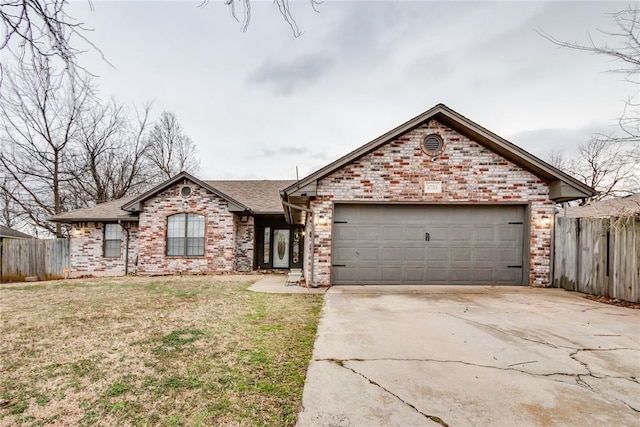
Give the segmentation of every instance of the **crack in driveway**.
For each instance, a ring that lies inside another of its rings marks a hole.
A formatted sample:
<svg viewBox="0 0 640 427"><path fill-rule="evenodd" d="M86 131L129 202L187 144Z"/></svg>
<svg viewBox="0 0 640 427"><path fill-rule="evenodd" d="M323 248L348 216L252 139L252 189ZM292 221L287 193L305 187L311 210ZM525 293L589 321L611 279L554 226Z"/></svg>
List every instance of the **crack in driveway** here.
<svg viewBox="0 0 640 427"><path fill-rule="evenodd" d="M380 384L367 377L367 376L344 364L345 362L354 361L359 361L361 360L353 359L344 360L336 359L317 359L317 361L323 361L333 363L338 366L345 369L350 371L360 376L366 380L371 384L379 388L384 391L415 411L431 421L435 422L444 427L449 427L449 425L438 416L426 414L418 409L416 406L404 400L399 396Z"/></svg>
<svg viewBox="0 0 640 427"><path fill-rule="evenodd" d="M583 377L590 377L596 379L617 379L626 380L636 383L640 383L636 378L632 378L620 376L602 375L596 375L589 368L587 362L583 362L573 357L578 353L582 351L599 351L636 350L627 348L595 349L586 348L582 349L577 349L569 355L574 360L582 365L589 374L575 374L563 372L539 373L535 373L520 369L512 368L518 364L504 367L474 363L460 360L422 358L375 358L367 359L357 358L343 359L327 358L314 360L320 362L330 362L353 372L364 378L370 383L382 389L424 416L437 422L443 422L440 418L431 415L425 414L419 410L413 405L407 402L391 391L352 368L344 365L348 362L367 362L386 361L409 362L427 362L459 364L482 368L518 372L535 377L542 377L547 378L552 381L571 384L553 377L557 376L574 378L576 385L589 391L598 394L598 391L584 381ZM635 412L640 413L640 411L623 400L610 396Z"/></svg>

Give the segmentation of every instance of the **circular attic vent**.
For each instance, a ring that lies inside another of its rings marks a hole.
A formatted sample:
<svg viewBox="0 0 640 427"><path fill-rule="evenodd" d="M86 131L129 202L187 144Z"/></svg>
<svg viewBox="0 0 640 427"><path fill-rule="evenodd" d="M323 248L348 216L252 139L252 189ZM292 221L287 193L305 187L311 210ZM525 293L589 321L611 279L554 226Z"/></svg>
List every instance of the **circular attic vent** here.
<svg viewBox="0 0 640 427"><path fill-rule="evenodd" d="M444 142L441 136L436 134L429 134L423 139L422 144L422 148L425 153L430 156L436 156L442 151L444 146Z"/></svg>
<svg viewBox="0 0 640 427"><path fill-rule="evenodd" d="M187 198L191 196L192 192L192 188L189 186L184 186L180 189L180 193L183 197Z"/></svg>

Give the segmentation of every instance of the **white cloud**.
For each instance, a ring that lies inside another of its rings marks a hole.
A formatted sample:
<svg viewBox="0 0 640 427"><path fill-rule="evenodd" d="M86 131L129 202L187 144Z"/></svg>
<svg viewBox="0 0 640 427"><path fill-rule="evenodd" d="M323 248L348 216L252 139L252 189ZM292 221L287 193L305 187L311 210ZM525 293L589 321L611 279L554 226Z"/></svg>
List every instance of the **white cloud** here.
<svg viewBox="0 0 640 427"><path fill-rule="evenodd" d="M251 27L244 34L220 1L199 9L196 2L95 2L95 13L83 2L72 3L69 13L96 30L88 36L117 68L112 69L91 52L83 57L85 66L98 75L103 95L134 103L155 100L156 111L171 110L200 149L203 178L294 178L296 165L303 175L350 151L438 103L443 102L460 113L541 157L543 147L564 143L571 147L588 135L614 123L631 88L604 71L612 66L606 59L556 48L534 31L537 27L563 40L586 40L587 31L608 25L607 13L623 9L627 4L608 2L325 2L316 14L306 2L290 2L304 36L295 39L271 2L253 2Z"/></svg>

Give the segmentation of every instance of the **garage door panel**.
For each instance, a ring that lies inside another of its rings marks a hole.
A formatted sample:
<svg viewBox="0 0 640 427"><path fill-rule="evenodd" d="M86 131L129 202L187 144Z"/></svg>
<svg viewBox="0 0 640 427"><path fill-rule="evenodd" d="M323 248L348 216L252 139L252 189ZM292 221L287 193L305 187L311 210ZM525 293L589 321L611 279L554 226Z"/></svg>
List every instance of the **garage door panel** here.
<svg viewBox="0 0 640 427"><path fill-rule="evenodd" d="M449 269L445 267L441 268L428 268L426 272L426 278L428 283L440 284L445 283L449 280Z"/></svg>
<svg viewBox="0 0 640 427"><path fill-rule="evenodd" d="M341 263L355 261L380 261L379 250L377 247L370 248L362 247L339 247L334 249L335 259L340 260Z"/></svg>
<svg viewBox="0 0 640 427"><path fill-rule="evenodd" d="M502 270L496 270L496 275L495 279L497 284L507 284L512 283L517 280L518 277L522 274L521 269L515 268L510 269Z"/></svg>
<svg viewBox="0 0 640 427"><path fill-rule="evenodd" d="M359 237L359 232L357 227L353 226L345 226L342 225L338 226L334 226L333 233L334 239L339 242L348 241L357 241Z"/></svg>
<svg viewBox="0 0 640 427"><path fill-rule="evenodd" d="M339 267L341 268L334 267L332 270L332 276L334 281L346 284L354 284L358 283L361 279L360 275L357 268L349 268Z"/></svg>
<svg viewBox="0 0 640 427"><path fill-rule="evenodd" d="M460 241L467 242L471 241L474 233L473 229L467 226L465 227L457 228L453 228L449 231L448 236L450 241Z"/></svg>
<svg viewBox="0 0 640 427"><path fill-rule="evenodd" d="M428 242L449 242L449 226L441 226L433 225L435 226L428 225L428 231L426 226L425 229L425 233L429 232L429 237ZM420 236L425 238L424 239L426 242L426 236Z"/></svg>
<svg viewBox="0 0 640 427"><path fill-rule="evenodd" d="M452 268L450 272L450 280L452 284L460 284L460 282L470 282L472 277L471 273L470 268L466 267L465 268L459 267L457 268Z"/></svg>
<svg viewBox="0 0 640 427"><path fill-rule="evenodd" d="M403 226L402 235L404 241L418 241L420 242L425 241L425 229L424 225L414 226L408 225L404 227Z"/></svg>
<svg viewBox="0 0 640 427"><path fill-rule="evenodd" d="M357 236L358 240L365 241L372 241L376 242L383 238L383 230L378 226L361 226L358 230Z"/></svg>
<svg viewBox="0 0 640 427"><path fill-rule="evenodd" d="M471 261L471 248L467 247L451 247L450 250L450 258L452 262L463 261L467 262Z"/></svg>
<svg viewBox="0 0 640 427"><path fill-rule="evenodd" d="M406 248L405 249L405 261L424 261L425 259L425 248L423 247L408 247Z"/></svg>
<svg viewBox="0 0 640 427"><path fill-rule="evenodd" d="M404 260L404 248L400 247L382 247L382 260L386 262L385 265L389 265L393 266L396 263L401 264Z"/></svg>
<svg viewBox="0 0 640 427"><path fill-rule="evenodd" d="M422 282L424 278L425 273L423 267L405 267L404 272L404 281L413 282Z"/></svg>
<svg viewBox="0 0 640 427"><path fill-rule="evenodd" d="M371 267L361 268L358 270L360 279L366 283L374 283L382 281L382 267L370 266Z"/></svg>
<svg viewBox="0 0 640 427"><path fill-rule="evenodd" d="M492 283L495 281L494 276L494 270L490 265L489 267L479 268L477 267L473 269L473 277L475 282L480 283Z"/></svg>
<svg viewBox="0 0 640 427"><path fill-rule="evenodd" d="M346 266L332 268L332 284L367 284L371 283L390 284L408 283L415 284L519 284L523 281L521 268L523 264L524 206L414 205L346 205L336 204L334 213L333 238L332 264Z"/></svg>
<svg viewBox="0 0 640 427"><path fill-rule="evenodd" d="M360 224L381 224L381 210L373 209L368 209L362 210L361 208L356 215L357 219Z"/></svg>
<svg viewBox="0 0 640 427"><path fill-rule="evenodd" d="M402 283L402 267L389 267L385 266L382 270L382 281L389 283Z"/></svg>
<svg viewBox="0 0 640 427"><path fill-rule="evenodd" d="M520 234L522 228L518 227L518 228L513 227L505 228L507 227L502 227L498 229L498 239L502 241L510 241L514 242L519 240Z"/></svg>
<svg viewBox="0 0 640 427"><path fill-rule="evenodd" d="M488 242L492 244L495 240L495 232L494 227L483 226L479 226L475 228L475 237L476 242Z"/></svg>
<svg viewBox="0 0 640 427"><path fill-rule="evenodd" d="M404 239L404 227L400 225L392 226L387 225L382 228L382 232L383 240L388 242L403 241Z"/></svg>
<svg viewBox="0 0 640 427"><path fill-rule="evenodd" d="M440 262L449 260L449 247L437 247L427 246L426 251L427 257L426 255L426 260L430 262Z"/></svg>

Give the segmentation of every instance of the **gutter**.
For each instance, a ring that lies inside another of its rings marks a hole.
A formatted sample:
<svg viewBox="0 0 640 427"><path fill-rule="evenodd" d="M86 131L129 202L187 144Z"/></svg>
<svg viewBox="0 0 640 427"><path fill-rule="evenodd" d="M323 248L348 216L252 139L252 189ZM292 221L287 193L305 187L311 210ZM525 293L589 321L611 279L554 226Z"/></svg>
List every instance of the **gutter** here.
<svg viewBox="0 0 640 427"><path fill-rule="evenodd" d="M286 193L281 194L283 197L282 204L287 207L301 211L307 212L310 216L311 225L309 238L311 243L310 248L310 279L305 279L308 287L309 283L312 287L317 288L317 286L314 282L314 251L315 229L314 213L311 209L284 201L284 198L287 197Z"/></svg>
<svg viewBox="0 0 640 427"><path fill-rule="evenodd" d="M125 259L124 272L124 276L127 277L128 275L129 249L129 244L130 236L129 229L125 227L124 228L123 221L118 219L118 223L120 226L124 231L126 236L125 249Z"/></svg>

